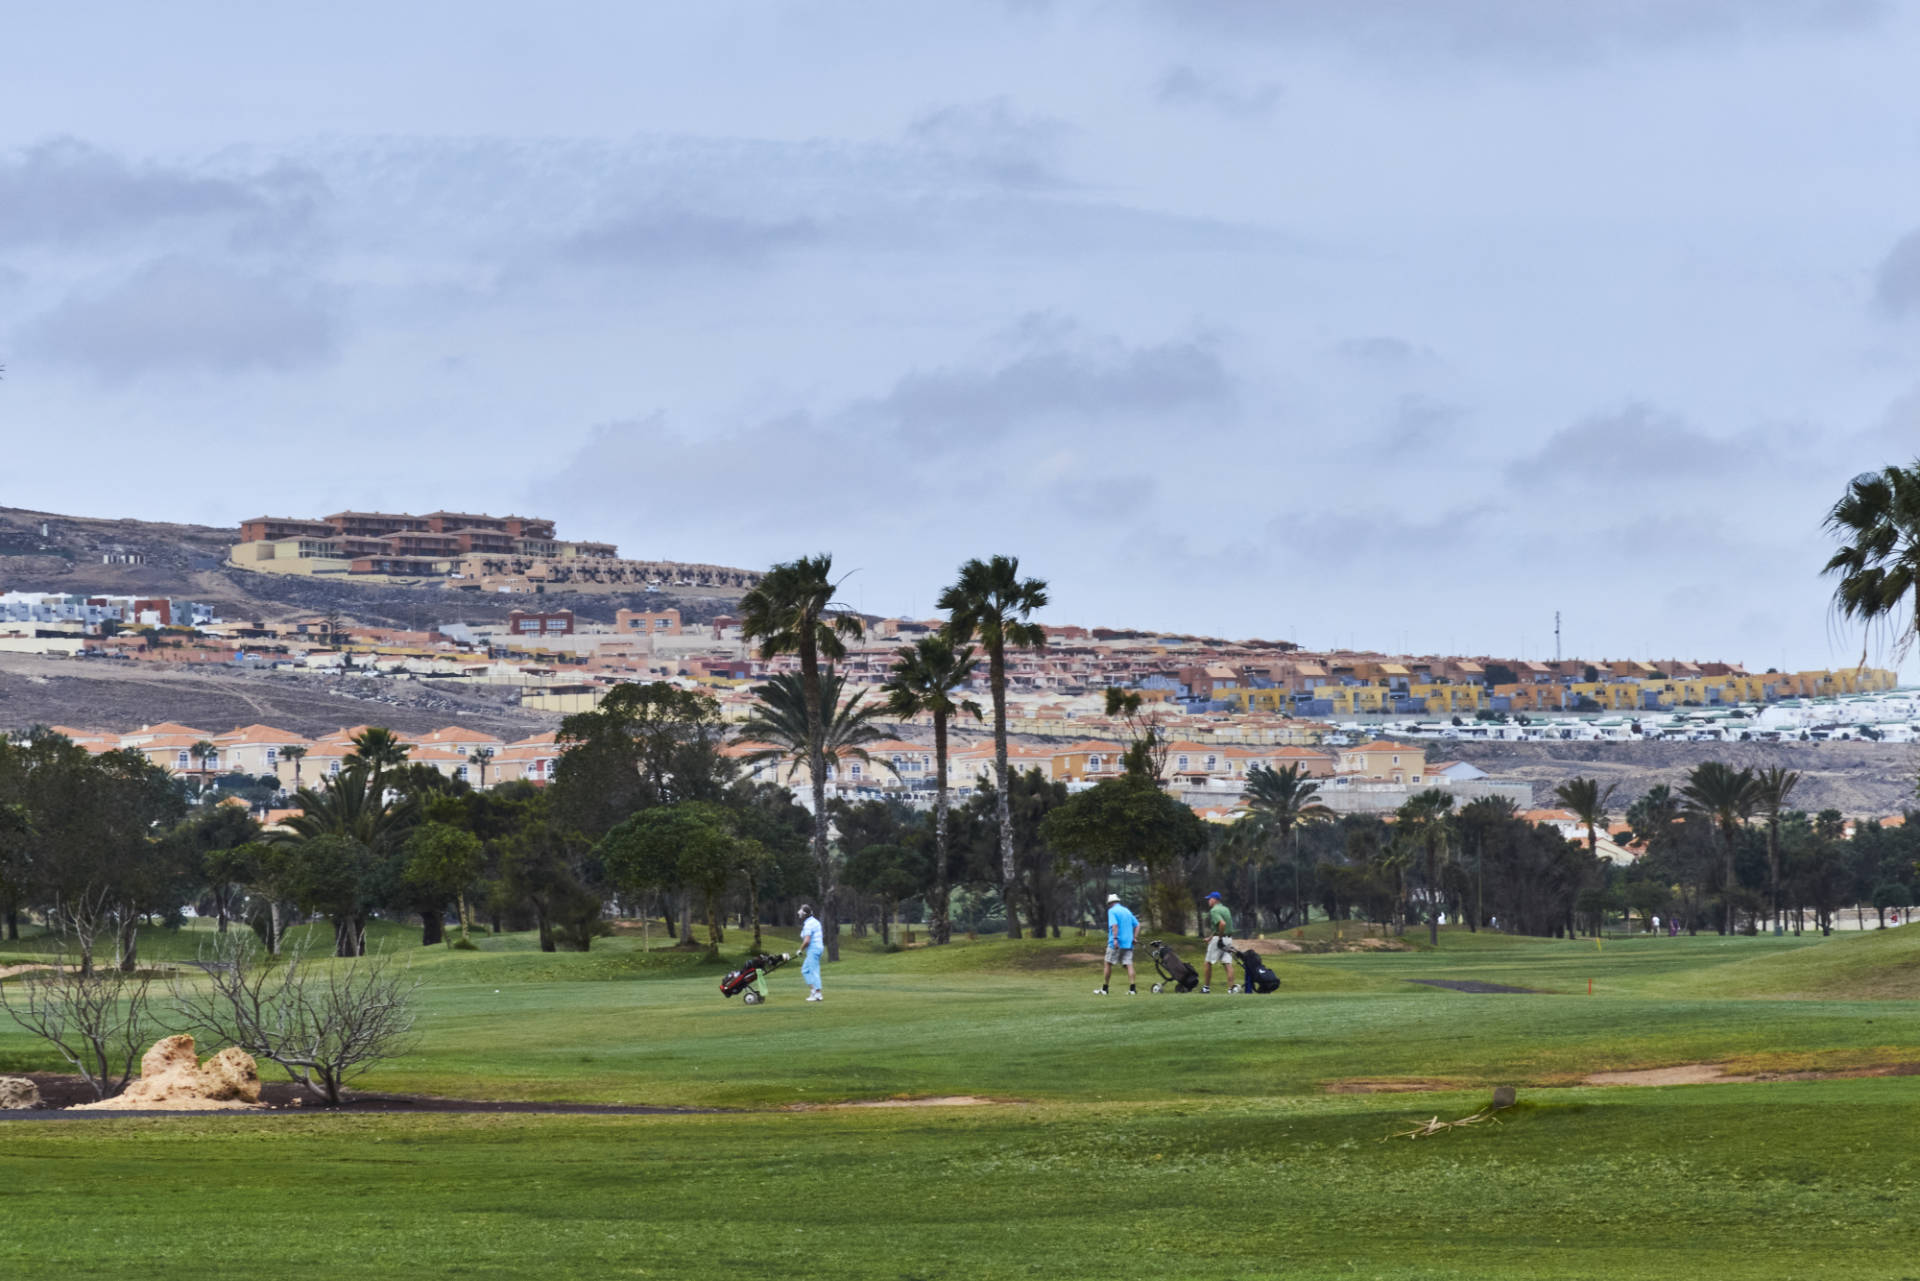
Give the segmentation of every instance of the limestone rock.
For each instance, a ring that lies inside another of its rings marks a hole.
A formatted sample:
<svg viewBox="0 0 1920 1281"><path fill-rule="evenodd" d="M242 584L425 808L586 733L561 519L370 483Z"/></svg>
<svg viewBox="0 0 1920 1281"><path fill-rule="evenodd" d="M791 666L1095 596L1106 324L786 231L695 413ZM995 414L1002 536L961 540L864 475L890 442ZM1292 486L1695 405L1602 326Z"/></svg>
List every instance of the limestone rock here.
<svg viewBox="0 0 1920 1281"><path fill-rule="evenodd" d="M75 1106L82 1110L244 1110L260 1107L260 1082L254 1058L234 1046L220 1051L202 1064L198 1061L193 1037L183 1034L161 1039L143 1056L141 1076L129 1084L125 1091L115 1098Z"/></svg>
<svg viewBox="0 0 1920 1281"><path fill-rule="evenodd" d="M38 1109L43 1105L36 1085L29 1079L16 1077L0 1077L0 1110L17 1110Z"/></svg>

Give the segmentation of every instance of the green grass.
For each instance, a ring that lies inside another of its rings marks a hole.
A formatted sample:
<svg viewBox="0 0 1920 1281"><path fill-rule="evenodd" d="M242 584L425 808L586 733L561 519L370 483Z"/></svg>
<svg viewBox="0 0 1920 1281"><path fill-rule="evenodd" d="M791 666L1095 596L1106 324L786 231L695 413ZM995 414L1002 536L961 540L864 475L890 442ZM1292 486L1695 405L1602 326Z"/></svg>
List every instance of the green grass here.
<svg viewBox="0 0 1920 1281"><path fill-rule="evenodd" d="M679 1117L326 1116L9 1123L0 1129L0 1274L217 1276L255 1273L263 1248L282 1269L347 1269L357 1276L1103 1277L1881 1277L1906 1275L1885 1228L1920 1196L1920 1076L1607 1090L1577 1085L1590 1071L1718 1061L1744 1068L1840 1068L1920 1061L1920 1003L1902 983L1920 945L1920 928L1838 939L1703 938L1555 941L1444 933L1438 950L1283 955L1278 997L1094 996L1096 940L984 940L890 954L850 939L820 1005L805 1004L796 966L772 975L773 1002L753 1009L717 996L721 964L617 937L586 955L538 953L522 937L486 938L479 953L413 949L423 1002L419 1046L366 1081L367 1087L472 1097L643 1102L740 1110ZM1520 1085L1522 1104L1501 1122L1418 1142L1377 1140L1419 1119L1471 1113L1500 1082ZM974 1108L785 1110L836 1101L956 1094L1003 1101ZM1329 1094L1330 1082L1396 1078L1441 1082L1445 1093ZM40 1049L0 1020L0 1070L54 1066ZM1419 978L1474 979L1540 989L1546 995L1468 995L1413 984Z"/></svg>

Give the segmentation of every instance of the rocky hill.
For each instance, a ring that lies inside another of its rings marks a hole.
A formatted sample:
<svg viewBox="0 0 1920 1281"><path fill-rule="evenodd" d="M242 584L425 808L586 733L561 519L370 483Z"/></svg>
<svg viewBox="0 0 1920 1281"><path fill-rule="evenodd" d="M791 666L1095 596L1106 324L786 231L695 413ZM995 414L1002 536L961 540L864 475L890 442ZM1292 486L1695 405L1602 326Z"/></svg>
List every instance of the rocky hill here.
<svg viewBox="0 0 1920 1281"><path fill-rule="evenodd" d="M678 608L686 622L701 622L731 610L741 594L734 588L681 588L657 592L607 593L548 592L537 597L503 594L452 593L436 585L418 587L257 573L227 567L224 559L238 536L234 527L69 516L0 506L0 590L39 590L92 594L173 596L208 602L224 618L276 622L335 611L359 623L414 627L452 621L496 621L536 600L540 609L572 609L582 620L611 623L620 608Z"/></svg>
<svg viewBox="0 0 1920 1281"><path fill-rule="evenodd" d="M1737 768L1781 766L1804 775L1791 800L1795 807L1812 812L1831 807L1851 816L1885 816L1916 805L1915 780L1920 774L1920 745L1843 742L1776 744L1734 743L1583 743L1452 741L1426 744L1429 760L1452 759L1467 760L1492 774L1532 781L1537 804L1550 804L1554 785L1582 774L1617 786L1615 805L1620 810L1655 784L1665 783L1677 789L1689 769L1707 760L1721 760Z"/></svg>

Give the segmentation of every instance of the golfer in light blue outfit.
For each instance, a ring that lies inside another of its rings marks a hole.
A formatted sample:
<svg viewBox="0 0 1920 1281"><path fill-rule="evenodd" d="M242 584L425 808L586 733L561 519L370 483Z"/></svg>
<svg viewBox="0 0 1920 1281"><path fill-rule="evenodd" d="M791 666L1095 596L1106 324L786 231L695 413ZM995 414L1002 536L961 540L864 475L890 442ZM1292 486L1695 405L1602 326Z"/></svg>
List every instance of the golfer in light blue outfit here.
<svg viewBox="0 0 1920 1281"><path fill-rule="evenodd" d="M1109 894L1107 898L1108 912L1108 945L1105 953L1102 983L1094 995L1108 996L1108 985L1113 967L1117 964L1123 965L1129 978L1129 996L1137 996L1136 977L1133 958L1133 949L1138 926L1137 918L1120 900L1118 894Z"/></svg>
<svg viewBox="0 0 1920 1281"><path fill-rule="evenodd" d="M821 961L824 949L824 934L822 926L809 905L801 905L800 912L802 922L800 934L800 947L803 954L802 975L811 990L806 1001L822 1001Z"/></svg>

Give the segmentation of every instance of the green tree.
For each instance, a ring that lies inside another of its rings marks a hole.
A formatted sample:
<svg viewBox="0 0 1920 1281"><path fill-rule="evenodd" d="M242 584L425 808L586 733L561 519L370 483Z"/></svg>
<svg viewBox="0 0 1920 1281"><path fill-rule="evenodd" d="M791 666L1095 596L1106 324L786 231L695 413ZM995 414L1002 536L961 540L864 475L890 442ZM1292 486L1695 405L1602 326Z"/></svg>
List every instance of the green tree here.
<svg viewBox="0 0 1920 1281"><path fill-rule="evenodd" d="M742 848L746 843L736 834L733 815L722 806L701 802L690 802L645 810L608 832L598 849L613 884L626 890L681 885L703 894L710 954L716 954L723 936L717 910L732 881L758 862L762 851Z"/></svg>
<svg viewBox="0 0 1920 1281"><path fill-rule="evenodd" d="M735 741L764 745L742 757L743 763L786 762L788 780L811 758L813 740L803 696L802 682L793 673L782 673L753 690L755 701L747 719L740 725ZM877 723L886 710L881 704L867 704L865 690L848 692L845 679L830 667L823 672L820 684L825 721L824 754L831 770L845 770L851 761L870 766L874 763L865 745L886 738Z"/></svg>
<svg viewBox="0 0 1920 1281"><path fill-rule="evenodd" d="M1755 803L1757 811L1767 819L1770 906L1776 933L1781 929L1780 836L1781 819L1787 810L1789 799L1802 776L1777 765L1760 770L1755 776Z"/></svg>
<svg viewBox="0 0 1920 1281"><path fill-rule="evenodd" d="M1842 543L1822 572L1838 578L1833 605L1843 619L1856 620L1868 628L1883 624L1891 630L1896 647L1902 651L1915 640L1920 621L1920 461L1912 468L1892 466L1856 477L1826 517L1826 530Z"/></svg>
<svg viewBox="0 0 1920 1281"><path fill-rule="evenodd" d="M278 749L278 760L291 761L294 773L294 787L296 791L301 787L302 764L309 751L305 746L298 745L290 745Z"/></svg>
<svg viewBox="0 0 1920 1281"><path fill-rule="evenodd" d="M1006 701L1008 648L1042 649L1046 642L1045 628L1028 620L1033 612L1048 605L1047 583L1039 578L1020 578L1018 557L995 555L986 561L972 559L961 565L955 582L943 590L936 607L949 612L947 631L957 645L979 640L988 660L993 719L1000 850L1003 880L1011 888L1017 880L1013 827L1007 799L1010 795ZM1008 938L1022 937L1013 902L1007 901Z"/></svg>
<svg viewBox="0 0 1920 1281"><path fill-rule="evenodd" d="M1204 825L1189 807L1161 790L1152 780L1132 774L1102 781L1072 796L1044 817L1038 835L1049 848L1095 867L1140 867L1150 880L1149 901L1162 929L1174 931L1185 923L1172 919L1176 910L1183 918L1187 907L1177 874L1183 859L1204 849L1208 840Z"/></svg>
<svg viewBox="0 0 1920 1281"><path fill-rule="evenodd" d="M1301 874L1297 835L1301 827L1333 819L1333 811L1317 799L1321 784L1311 779L1299 764L1289 764L1278 769L1259 765L1248 771L1244 794L1250 812L1244 821L1277 845L1285 847L1293 872L1296 921L1305 924L1307 913Z"/></svg>
<svg viewBox="0 0 1920 1281"><path fill-rule="evenodd" d="M364 730L351 739L354 750L345 758L345 769L358 769L366 774L368 789L375 797L381 794L384 774L406 765L411 747L386 727L373 726Z"/></svg>
<svg viewBox="0 0 1920 1281"><path fill-rule="evenodd" d="M471 832L445 822L429 821L416 829L407 840L406 883L424 893L426 900L442 905L449 895L457 900L461 941L470 941L470 918L467 891L481 873L485 863L485 849L481 840ZM437 931L423 931L423 945L438 942ZM436 906L431 912L437 922L440 908Z"/></svg>
<svg viewBox="0 0 1920 1281"><path fill-rule="evenodd" d="M1441 788L1428 788L1414 795L1396 811L1397 831L1412 846L1424 852L1427 892L1430 898L1428 916L1430 943L1437 946L1438 910L1440 895L1440 860L1450 843L1451 815L1454 797Z"/></svg>
<svg viewBox="0 0 1920 1281"><path fill-rule="evenodd" d="M566 827L594 840L642 808L691 800L718 801L732 781L733 767L720 752L726 737L717 702L705 692L654 682L617 684L594 710L565 717L555 739L561 749L551 788L555 817Z"/></svg>
<svg viewBox="0 0 1920 1281"><path fill-rule="evenodd" d="M1751 769L1735 770L1723 762L1706 760L1689 772L1680 794L1686 810L1712 824L1721 834L1724 850L1723 934L1730 936L1734 933L1738 879L1735 865L1738 834L1759 803L1757 779Z"/></svg>
<svg viewBox="0 0 1920 1281"><path fill-rule="evenodd" d="M740 601L743 637L756 642L763 661L787 654L797 656L808 744L814 819L813 848L821 879L820 893L829 962L838 960L838 921L828 827L830 821L826 805L827 723L821 660L831 663L846 656L845 639L861 637L865 627L854 614L832 612L836 584L831 580L832 556L825 553L775 565Z"/></svg>
<svg viewBox="0 0 1920 1281"><path fill-rule="evenodd" d="M176 852L185 867L204 888L205 906L212 906L217 933L226 933L238 899L250 877L250 863L235 853L262 840L260 825L243 807L221 804L197 812L167 834L166 841Z"/></svg>
<svg viewBox="0 0 1920 1281"><path fill-rule="evenodd" d="M407 795L389 803L387 786L375 776L372 760L356 761L317 789L300 789L293 800L300 812L288 817L283 824L301 846L296 877L297 897L305 903L326 902L325 910L333 919L337 956L363 956L365 919L378 899L377 876L383 864L420 818L420 802ZM303 848L323 838L328 839L310 849ZM343 887L352 878L352 893Z"/></svg>
<svg viewBox="0 0 1920 1281"><path fill-rule="evenodd" d="M1618 783L1609 783L1603 789L1596 778L1578 777L1557 785L1554 795L1559 804L1573 814L1577 822L1587 830L1589 854L1597 859L1597 829L1608 823L1611 799ZM1604 924L1604 911L1610 900L1603 896L1589 900L1590 905L1597 904Z"/></svg>
<svg viewBox="0 0 1920 1281"><path fill-rule="evenodd" d="M904 720L924 714L932 716L935 754L935 877L928 908L933 944L946 944L951 937L949 865L950 861L948 735L951 719L964 714L980 720L983 712L974 700L955 697L955 692L967 686L976 659L972 646L956 646L943 631L919 639L914 645L898 649L886 688L888 712Z"/></svg>

